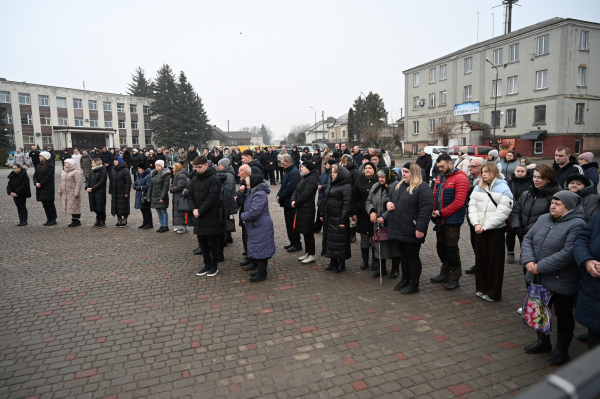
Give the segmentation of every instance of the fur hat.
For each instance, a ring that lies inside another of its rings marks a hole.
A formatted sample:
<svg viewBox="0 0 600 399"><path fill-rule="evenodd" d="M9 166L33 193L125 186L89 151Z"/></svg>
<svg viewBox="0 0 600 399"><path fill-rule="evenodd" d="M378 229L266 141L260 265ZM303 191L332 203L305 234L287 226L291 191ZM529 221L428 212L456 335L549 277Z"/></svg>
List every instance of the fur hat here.
<svg viewBox="0 0 600 399"><path fill-rule="evenodd" d="M586 188L592 184L590 179L586 176L581 174L575 173L577 174L572 174L567 177L565 185L565 188L567 188L570 182L574 180L577 180L583 183Z"/></svg>
<svg viewBox="0 0 600 399"><path fill-rule="evenodd" d="M143 163L139 163L141 164L138 164L138 169L142 169L145 170L147 169L147 165Z"/></svg>
<svg viewBox="0 0 600 399"><path fill-rule="evenodd" d="M74 160L70 158L65 160L65 164L71 164L69 165L75 164L75 160Z"/></svg>
<svg viewBox="0 0 600 399"><path fill-rule="evenodd" d="M162 160L157 160L155 163L156 166L160 165L164 170L164 161Z"/></svg>
<svg viewBox="0 0 600 399"><path fill-rule="evenodd" d="M464 154L468 154L468 147L466 146L461 146L459 149L460 152Z"/></svg>

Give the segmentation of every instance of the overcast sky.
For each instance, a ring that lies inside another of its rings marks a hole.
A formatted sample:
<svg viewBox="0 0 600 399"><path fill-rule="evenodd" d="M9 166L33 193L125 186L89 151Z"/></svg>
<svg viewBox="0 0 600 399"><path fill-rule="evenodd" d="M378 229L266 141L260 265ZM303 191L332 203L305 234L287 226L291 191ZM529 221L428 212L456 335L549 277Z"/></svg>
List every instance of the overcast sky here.
<svg viewBox="0 0 600 399"><path fill-rule="evenodd" d="M503 7L493 8L502 0L426 1L373 0L367 1L248 1L160 1L106 0L101 2L81 1L45 1L2 0L4 38L0 68L0 76L10 80L81 89L84 79L88 90L123 93L136 67L141 66L151 78L163 63L169 64L176 73L183 69L202 98L212 123L223 129L237 130L243 126L264 124L271 127L278 139L295 124L314 123L315 114L336 117L346 113L359 93L377 92L381 95L389 112L397 120L404 105L404 70L475 43L477 36L477 12L479 12L479 41L485 40L503 33ZM521 0L513 13L513 30L555 17L571 18L600 22L600 0Z"/></svg>

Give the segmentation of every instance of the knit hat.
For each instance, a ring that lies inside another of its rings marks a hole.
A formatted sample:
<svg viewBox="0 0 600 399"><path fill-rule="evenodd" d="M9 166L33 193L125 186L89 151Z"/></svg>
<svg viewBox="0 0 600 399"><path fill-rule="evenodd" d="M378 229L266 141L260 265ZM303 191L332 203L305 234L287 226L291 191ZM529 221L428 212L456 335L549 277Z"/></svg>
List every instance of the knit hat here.
<svg viewBox="0 0 600 399"><path fill-rule="evenodd" d="M586 176L581 174L575 173L577 174L572 174L568 176L565 184L565 188L567 188L570 182L574 180L577 180L583 183L586 188L592 184L590 179Z"/></svg>
<svg viewBox="0 0 600 399"><path fill-rule="evenodd" d="M49 160L51 159L51 157L50 153L46 151L41 151L39 155L43 157L44 159Z"/></svg>
<svg viewBox="0 0 600 399"><path fill-rule="evenodd" d="M131 151L136 152L137 152L139 151L135 148Z"/></svg>
<svg viewBox="0 0 600 399"><path fill-rule="evenodd" d="M155 163L156 166L160 165L164 170L164 161L162 160L157 160Z"/></svg>
<svg viewBox="0 0 600 399"><path fill-rule="evenodd" d="M594 154L590 152L586 152L581 154L578 156L578 159L583 159L587 161L588 163L592 162L594 158Z"/></svg>
<svg viewBox="0 0 600 399"><path fill-rule="evenodd" d="M69 165L75 164L75 160L74 160L70 158L68 160L67 158L64 162L67 164L71 164Z"/></svg>
<svg viewBox="0 0 600 399"><path fill-rule="evenodd" d="M563 190L554 194L552 198L559 200L565 205L568 210L572 210L581 204L581 197L574 193L568 190Z"/></svg>
<svg viewBox="0 0 600 399"><path fill-rule="evenodd" d="M371 155L368 153L364 154L363 160L364 159L369 160L371 159Z"/></svg>
<svg viewBox="0 0 600 399"><path fill-rule="evenodd" d="M363 174L364 172L364 168L368 165L370 165L376 174L378 171L377 167L373 162L369 161L370 162L366 162L363 166Z"/></svg>
<svg viewBox="0 0 600 399"><path fill-rule="evenodd" d="M488 153L488 155L490 155L494 158L498 157L498 151L494 149L495 150L490 150Z"/></svg>
<svg viewBox="0 0 600 399"><path fill-rule="evenodd" d="M230 160L227 158L222 158L222 159L218 161L218 164L223 166L227 168L228 167L230 166Z"/></svg>
<svg viewBox="0 0 600 399"><path fill-rule="evenodd" d="M332 158L328 160L327 163L332 166L333 165L337 163L335 159Z"/></svg>
<svg viewBox="0 0 600 399"><path fill-rule="evenodd" d="M406 169L410 170L410 166L411 164L412 163L408 162L403 165L403 169Z"/></svg>
<svg viewBox="0 0 600 399"><path fill-rule="evenodd" d="M145 170L147 169L147 165L143 163L139 163L141 164L138 164L138 168L141 169Z"/></svg>
<svg viewBox="0 0 600 399"><path fill-rule="evenodd" d="M467 154L468 152L468 147L466 146L461 146L459 149L460 152L464 154Z"/></svg>
<svg viewBox="0 0 600 399"><path fill-rule="evenodd" d="M301 164L310 171L313 171L315 168L314 163L310 160L306 160Z"/></svg>

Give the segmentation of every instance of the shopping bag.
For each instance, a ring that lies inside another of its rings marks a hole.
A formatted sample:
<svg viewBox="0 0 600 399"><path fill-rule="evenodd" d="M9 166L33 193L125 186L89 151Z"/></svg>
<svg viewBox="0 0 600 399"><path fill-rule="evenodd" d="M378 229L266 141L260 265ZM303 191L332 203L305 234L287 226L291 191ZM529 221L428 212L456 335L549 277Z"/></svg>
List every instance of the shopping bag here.
<svg viewBox="0 0 600 399"><path fill-rule="evenodd" d="M536 276L533 283L528 288L527 294L523 303L522 312L522 319L524 324L546 335L551 335L551 326L552 314L549 306L548 305L552 295L544 286L537 284L538 276Z"/></svg>

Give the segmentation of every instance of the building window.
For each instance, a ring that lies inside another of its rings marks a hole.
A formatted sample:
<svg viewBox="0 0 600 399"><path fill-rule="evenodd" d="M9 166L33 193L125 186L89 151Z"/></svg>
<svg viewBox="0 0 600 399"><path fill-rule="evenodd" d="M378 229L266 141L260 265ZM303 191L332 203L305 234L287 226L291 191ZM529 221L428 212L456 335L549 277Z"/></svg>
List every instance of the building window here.
<svg viewBox="0 0 600 399"><path fill-rule="evenodd" d="M117 103L117 112L122 113L126 112L124 110L125 106L124 108L124 103Z"/></svg>
<svg viewBox="0 0 600 399"><path fill-rule="evenodd" d="M10 113L5 113L3 118L2 121L5 124L11 124L13 123L12 114Z"/></svg>
<svg viewBox="0 0 600 399"><path fill-rule="evenodd" d="M88 100L88 106L89 110L97 110L97 101L93 100Z"/></svg>
<svg viewBox="0 0 600 399"><path fill-rule="evenodd" d="M586 86L586 72L587 68L582 66L578 67L578 79L577 86Z"/></svg>
<svg viewBox="0 0 600 399"><path fill-rule="evenodd" d="M466 138L467 137L462 137L461 140L461 144L462 146L466 146L467 145Z"/></svg>
<svg viewBox="0 0 600 399"><path fill-rule="evenodd" d="M51 144L53 144L52 137L52 135L43 135L42 138L42 144L46 145Z"/></svg>
<svg viewBox="0 0 600 399"><path fill-rule="evenodd" d="M414 154L418 153L419 147L418 149L418 144L413 144L412 147L412 153Z"/></svg>
<svg viewBox="0 0 600 399"><path fill-rule="evenodd" d="M18 94L19 98L19 104L26 105L30 105L31 103L30 99L30 95L25 93L20 93Z"/></svg>
<svg viewBox="0 0 600 399"><path fill-rule="evenodd" d="M508 94L517 94L518 92L518 76L508 77Z"/></svg>
<svg viewBox="0 0 600 399"><path fill-rule="evenodd" d="M546 89L547 87L547 70L543 70L541 71L537 71L536 74L536 89Z"/></svg>
<svg viewBox="0 0 600 399"><path fill-rule="evenodd" d="M584 116L585 104L583 103L577 103L576 106L576 111L575 122L578 123L583 123L584 121Z"/></svg>
<svg viewBox="0 0 600 399"><path fill-rule="evenodd" d="M50 117L46 116L41 116L40 119L40 125L43 126L50 126L51 124Z"/></svg>
<svg viewBox="0 0 600 399"><path fill-rule="evenodd" d="M58 117L58 125L61 126L68 126L68 119L65 117Z"/></svg>
<svg viewBox="0 0 600 399"><path fill-rule="evenodd" d="M413 76L413 87L418 87L420 83L419 84L420 79L419 77L419 73L414 73Z"/></svg>
<svg viewBox="0 0 600 399"><path fill-rule="evenodd" d="M582 50L588 50L588 44L589 32L587 31L580 31L580 42L579 49Z"/></svg>
<svg viewBox="0 0 600 399"><path fill-rule="evenodd" d="M500 111L491 111L491 126L494 127L500 127Z"/></svg>
<svg viewBox="0 0 600 399"><path fill-rule="evenodd" d="M472 86L470 85L464 87L464 101L471 101L472 99Z"/></svg>
<svg viewBox="0 0 600 399"><path fill-rule="evenodd" d="M24 145L27 144L34 144L34 136L32 135L23 135L23 141Z"/></svg>
<svg viewBox="0 0 600 399"><path fill-rule="evenodd" d="M56 100L57 108L67 108L66 98L64 97L57 97Z"/></svg>
<svg viewBox="0 0 600 399"><path fill-rule="evenodd" d="M413 110L419 110L419 97L417 96L415 97L413 97Z"/></svg>
<svg viewBox="0 0 600 399"><path fill-rule="evenodd" d="M112 120L105 120L104 122L105 128L112 128Z"/></svg>
<svg viewBox="0 0 600 399"><path fill-rule="evenodd" d="M446 118L442 117L443 118L439 118L439 124L440 126L444 124L446 122Z"/></svg>
<svg viewBox="0 0 600 399"><path fill-rule="evenodd" d="M127 138L122 136L120 136L119 139L120 145L125 146L127 145Z"/></svg>
<svg viewBox="0 0 600 399"><path fill-rule="evenodd" d="M541 55L549 53L549 35L545 35L537 38L537 55Z"/></svg>
<svg viewBox="0 0 600 399"><path fill-rule="evenodd" d="M148 106L143 106L143 113L147 115L150 115L150 107Z"/></svg>
<svg viewBox="0 0 600 399"><path fill-rule="evenodd" d="M502 79L497 79L499 80L493 80L492 83L492 88L493 90L492 97L500 97L502 94L501 87L502 89L501 83L502 85Z"/></svg>
<svg viewBox="0 0 600 399"><path fill-rule="evenodd" d="M49 97L44 95L38 95L38 100L39 106L49 106Z"/></svg>
<svg viewBox="0 0 600 399"><path fill-rule="evenodd" d="M464 72L465 74L473 72L472 71L472 64L473 62L472 57L469 57L464 59Z"/></svg>
<svg viewBox="0 0 600 399"><path fill-rule="evenodd" d="M108 112L112 111L112 107L111 102L104 101L103 104L103 111L107 111Z"/></svg>
<svg viewBox="0 0 600 399"><path fill-rule="evenodd" d="M97 128L98 126L98 119L94 118L95 119L90 119L90 127L94 127Z"/></svg>
<svg viewBox="0 0 600 399"><path fill-rule="evenodd" d="M447 78L447 65L443 65L441 66L440 67L440 81L442 80L446 80Z"/></svg>
<svg viewBox="0 0 600 399"><path fill-rule="evenodd" d="M82 109L82 101L83 100L74 98L73 101L73 108L76 109Z"/></svg>
<svg viewBox="0 0 600 399"><path fill-rule="evenodd" d="M575 142L575 154L580 154L582 149L582 139L576 139Z"/></svg>
<svg viewBox="0 0 600 399"><path fill-rule="evenodd" d="M147 136L145 138L145 145L151 145L151 137ZM332 134L333 136L333 133Z"/></svg>
<svg viewBox="0 0 600 399"><path fill-rule="evenodd" d="M503 63L503 48L498 49L493 51L494 64L495 66L502 65Z"/></svg>
<svg viewBox="0 0 600 399"><path fill-rule="evenodd" d="M73 120L75 121L75 126L78 127L83 127L83 118L77 117Z"/></svg>
<svg viewBox="0 0 600 399"><path fill-rule="evenodd" d="M146 122L144 124L144 130L150 130L150 123Z"/></svg>
<svg viewBox="0 0 600 399"><path fill-rule="evenodd" d="M546 108L545 104L540 106L535 106L534 109L534 123L537 124L545 124L546 122L545 118L546 114Z"/></svg>
<svg viewBox="0 0 600 399"><path fill-rule="evenodd" d="M118 128L121 129L126 129L125 122L124 120L119 120L118 123Z"/></svg>
<svg viewBox="0 0 600 399"><path fill-rule="evenodd" d="M132 121L131 123L131 127L133 130L137 130L138 129L138 125L137 121Z"/></svg>
<svg viewBox="0 0 600 399"><path fill-rule="evenodd" d="M135 114L137 114L137 105L135 104L130 104L130 113Z"/></svg>
<svg viewBox="0 0 600 399"><path fill-rule="evenodd" d="M429 71L429 82L431 83L435 83L436 81L436 68L431 68Z"/></svg>
<svg viewBox="0 0 600 399"><path fill-rule="evenodd" d="M518 43L510 46L509 47L509 62L514 62L519 60L519 45Z"/></svg>
<svg viewBox="0 0 600 399"><path fill-rule="evenodd" d="M333 140L335 137L334 132L331 132L331 139Z"/></svg>
<svg viewBox="0 0 600 399"><path fill-rule="evenodd" d="M0 103L10 103L11 101L10 97L10 93L8 92L0 92Z"/></svg>
<svg viewBox="0 0 600 399"><path fill-rule="evenodd" d="M346 130L342 130L342 138L346 138Z"/></svg>
<svg viewBox="0 0 600 399"><path fill-rule="evenodd" d="M517 126L516 125L516 109L508 109L506 112L506 126L513 127Z"/></svg>
<svg viewBox="0 0 600 399"><path fill-rule="evenodd" d="M413 134L418 134L419 132L419 121L413 121Z"/></svg>
<svg viewBox="0 0 600 399"><path fill-rule="evenodd" d="M433 118L428 120L429 133L434 133L435 129L435 119Z"/></svg>
<svg viewBox="0 0 600 399"><path fill-rule="evenodd" d="M535 141L533 145L533 154L536 155L542 155L543 153L543 141Z"/></svg>
<svg viewBox="0 0 600 399"><path fill-rule="evenodd" d="M435 93L431 93L429 96L429 107L435 107Z"/></svg>
<svg viewBox="0 0 600 399"><path fill-rule="evenodd" d="M132 144L135 145L139 145L139 137L135 136L133 136L132 139Z"/></svg>
<svg viewBox="0 0 600 399"><path fill-rule="evenodd" d="M447 97L447 91L441 91L440 94L440 106L446 105Z"/></svg>
<svg viewBox="0 0 600 399"><path fill-rule="evenodd" d="M31 114L21 114L21 124L24 125L32 125L32 118Z"/></svg>

